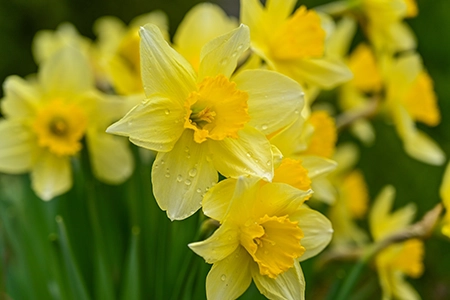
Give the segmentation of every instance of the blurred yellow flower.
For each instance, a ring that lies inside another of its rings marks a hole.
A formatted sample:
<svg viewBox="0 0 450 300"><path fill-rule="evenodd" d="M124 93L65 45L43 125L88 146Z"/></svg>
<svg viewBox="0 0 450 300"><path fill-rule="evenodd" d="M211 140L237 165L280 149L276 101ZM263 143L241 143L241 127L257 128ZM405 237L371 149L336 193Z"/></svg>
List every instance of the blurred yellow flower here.
<svg viewBox="0 0 450 300"><path fill-rule="evenodd" d="M393 244L383 250L376 256L375 261L379 274L380 283L383 291L383 299L408 299L408 300L421 299L418 294L405 279L405 275L412 277L419 277L423 272L424 243L418 239L411 239L404 242ZM413 220L415 213L415 206L410 204L399 210L393 213L390 213L395 195L395 189L391 186L386 186L380 193L376 199L370 212L369 219L370 230L375 241L378 241L389 235L406 228Z"/></svg>
<svg viewBox="0 0 450 300"><path fill-rule="evenodd" d="M444 173L440 189L440 196L446 210L445 217L444 215L443 222L442 233L450 238L450 164L448 164Z"/></svg>
<svg viewBox="0 0 450 300"><path fill-rule="evenodd" d="M311 85L323 88L331 88L351 78L351 73L343 62L338 58L325 56L324 50L326 33L322 26L320 17L314 10L308 10L303 6L299 8L291 15L297 0L268 0L265 7L257 0L241 0L241 22L249 26L251 33L252 50L266 62L269 68L289 76L306 88Z"/></svg>
<svg viewBox="0 0 450 300"><path fill-rule="evenodd" d="M0 171L8 173L16 173L31 172L32 188L42 200L49 200L69 190L72 186L71 159L80 152L85 136L90 155L90 159L94 174L101 180L107 183L120 183L127 179L133 170L133 161L125 140L121 140L104 133L106 126L121 114L120 101L106 98L94 89L94 81L87 59L81 53L71 46L65 46L44 60L35 80L26 81L16 76L9 76L4 83L5 97L2 102L2 110L6 118L0 121L0 136L3 142L0 152Z"/></svg>
<svg viewBox="0 0 450 300"><path fill-rule="evenodd" d="M220 221L221 225L212 236L204 241L188 244L192 250L213 265L206 280L207 299L236 299L247 289L253 279L260 292L270 299L304 299L305 284L302 270L299 263L321 252L331 239L332 231L331 224L326 217L302 204L312 191L302 191L283 183L268 183L257 179L240 177L239 179L228 179L220 182L205 195L203 206L205 214Z"/></svg>
<svg viewBox="0 0 450 300"><path fill-rule="evenodd" d="M135 107L122 119L108 128L108 132L126 136L137 145L158 152L152 171L152 178L155 197L161 209L166 210L170 219L182 219L191 215L200 208L202 196L218 179L217 171L227 177L238 177L244 173L271 180L273 176L272 152L270 144L264 134L270 134L296 120L303 106L302 90L296 82L275 72L264 70L246 70L231 78L240 56L249 46L249 29L244 25L207 43L202 49L198 73L193 68L186 59L169 46L155 25L147 25L141 29L141 61L144 87L147 99Z"/></svg>
<svg viewBox="0 0 450 300"><path fill-rule="evenodd" d="M431 79L423 68L421 59L417 53L406 53L398 58L388 61L383 69L386 89L386 94L385 109L392 117L395 123L397 131L404 144L405 150L410 156L427 163L437 165L444 163L445 155L438 145L426 135L417 129L415 123L416 121L424 123L430 126L436 126L440 121L440 114L435 93Z"/></svg>

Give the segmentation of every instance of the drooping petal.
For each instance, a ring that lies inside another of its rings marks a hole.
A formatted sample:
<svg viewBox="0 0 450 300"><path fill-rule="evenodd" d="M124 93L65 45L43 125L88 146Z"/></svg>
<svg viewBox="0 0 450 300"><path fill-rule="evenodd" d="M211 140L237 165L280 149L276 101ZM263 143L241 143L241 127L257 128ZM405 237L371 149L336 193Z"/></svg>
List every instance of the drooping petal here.
<svg viewBox="0 0 450 300"><path fill-rule="evenodd" d="M224 259L215 263L208 274L206 280L206 291L208 299L221 300L235 299L242 295L250 285L252 277L250 270L251 258L243 247L238 247L233 253Z"/></svg>
<svg viewBox="0 0 450 300"><path fill-rule="evenodd" d="M228 79L236 68L238 60L243 53L249 48L250 43L249 28L245 25L241 24L239 27L227 33L212 40L205 45L201 51L199 71L198 81L201 82L206 76L213 77L223 73Z"/></svg>
<svg viewBox="0 0 450 300"><path fill-rule="evenodd" d="M209 156L207 142L200 144L196 143L193 138L193 131L187 130L183 134L170 152L162 153L158 153L152 169L152 181L154 189L153 191L156 199L161 209L167 211L168 217L172 220L184 219L193 214L200 208L203 194L213 185L218 182L218 174L211 161L206 158Z"/></svg>
<svg viewBox="0 0 450 300"><path fill-rule="evenodd" d="M224 259L236 251L239 246L239 232L238 228L227 226L222 225L207 239L203 241L199 242L191 243L188 246L198 255L204 258L207 263L212 264Z"/></svg>
<svg viewBox="0 0 450 300"><path fill-rule="evenodd" d="M139 146L152 150L164 152L170 151L181 135L184 130L183 124L185 111L181 105L177 105L170 99L157 96L153 96L135 107L126 115L120 120L107 128L106 132L129 137L131 142Z"/></svg>
<svg viewBox="0 0 450 300"><path fill-rule="evenodd" d="M40 91L31 84L23 79L17 76L9 76L3 84L4 94L5 92L5 98L2 100L1 105L2 111L5 116L12 117L26 117L31 116L35 114L36 107L38 104L40 95Z"/></svg>
<svg viewBox="0 0 450 300"><path fill-rule="evenodd" d="M298 225L304 233L304 237L300 241L302 246L306 249L305 253L299 258L301 262L320 253L331 241L333 233L332 224L326 217L317 211L310 209L305 205L295 213L290 216L292 221L298 221Z"/></svg>
<svg viewBox="0 0 450 300"><path fill-rule="evenodd" d="M306 82L310 84L316 85L326 89L330 89L338 85L351 79L352 77L352 73L342 61L336 58L323 58L319 59L303 59L293 62L281 62L277 63L276 67L278 71L288 76L301 83Z"/></svg>
<svg viewBox="0 0 450 300"><path fill-rule="evenodd" d="M0 149L0 172L11 173L15 174L29 171L32 166L33 159L33 155L35 155L38 147L36 138L28 128L20 122L12 120L2 120L0 123L0 135L2 138Z"/></svg>
<svg viewBox="0 0 450 300"><path fill-rule="evenodd" d="M149 97L156 94L166 97L182 106L190 92L196 90L195 79L195 74L190 64L166 42L159 28L156 25L148 24L140 28L141 44L140 49L141 61L142 79L146 96Z"/></svg>
<svg viewBox="0 0 450 300"><path fill-rule="evenodd" d="M53 55L42 64L38 77L45 93L49 95L57 97L57 96L78 95L94 87L94 79L92 71L87 58L78 49L68 46L66 46Z"/></svg>
<svg viewBox="0 0 450 300"><path fill-rule="evenodd" d="M221 181L207 192L204 197L202 203L203 211L205 215L211 218L222 222L225 217L235 191L237 180L232 178Z"/></svg>
<svg viewBox="0 0 450 300"><path fill-rule="evenodd" d="M210 3L200 3L191 9L185 16L183 20L179 25L173 39L174 41L174 48L187 59L196 70L198 70L200 63L200 55L202 48L206 43L215 38L230 31L238 26L236 20L227 16L225 12L217 5Z"/></svg>
<svg viewBox="0 0 450 300"><path fill-rule="evenodd" d="M293 80L276 72L267 70L245 70L232 79L237 84L237 88L248 93L249 97L248 102L250 119L249 124L262 132L266 135L268 135L295 121L304 105L303 92L299 84Z"/></svg>
<svg viewBox="0 0 450 300"><path fill-rule="evenodd" d="M39 158L33 166L31 173L32 188L41 199L47 201L70 190L72 186L72 179L70 158L66 156L61 157L53 155L49 151L41 154Z"/></svg>
<svg viewBox="0 0 450 300"><path fill-rule="evenodd" d="M115 184L119 184L125 181L132 174L134 167L134 161L126 139L107 134L103 132L99 132L95 128L87 132L87 142L93 171L95 176L100 180L106 183Z"/></svg>
<svg viewBox="0 0 450 300"><path fill-rule="evenodd" d="M228 138L221 141L215 141L210 144L211 150L213 157L212 157L214 165L220 173L227 177L236 177L247 174L271 180L273 176L272 154L270 144L264 135L260 132L252 127L247 126L238 132L238 139Z"/></svg>
<svg viewBox="0 0 450 300"><path fill-rule="evenodd" d="M252 268L252 276L255 283L259 291L269 299L278 299L297 300L301 300L305 298L305 282L302 270L299 263L295 262L293 267L289 269L285 272L280 274L274 279L264 275L260 274L258 269L256 266Z"/></svg>

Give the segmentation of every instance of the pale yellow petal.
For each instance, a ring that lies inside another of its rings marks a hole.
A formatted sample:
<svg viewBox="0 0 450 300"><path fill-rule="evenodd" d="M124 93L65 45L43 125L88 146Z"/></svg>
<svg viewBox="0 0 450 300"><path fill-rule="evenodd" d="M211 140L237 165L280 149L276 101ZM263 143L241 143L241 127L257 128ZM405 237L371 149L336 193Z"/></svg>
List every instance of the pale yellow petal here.
<svg viewBox="0 0 450 300"><path fill-rule="evenodd" d="M410 52L403 55L392 63L392 65L388 66L385 71L385 75L387 79L387 95L388 101L400 101L410 89L417 77L423 69L422 61L420 57L416 52Z"/></svg>
<svg viewBox="0 0 450 300"><path fill-rule="evenodd" d="M205 195L202 202L203 211L205 215L213 219L217 220L221 222L224 220L234 194L237 181L238 180L231 178L221 181L209 190Z"/></svg>
<svg viewBox="0 0 450 300"><path fill-rule="evenodd" d="M241 24L239 27L227 33L212 40L205 45L201 51L199 71L198 82L202 81L206 76L213 77L222 74L229 78L236 68L240 56L249 48L250 43L249 28L245 25Z"/></svg>
<svg viewBox="0 0 450 300"><path fill-rule="evenodd" d="M271 180L273 176L273 161L270 143L262 133L251 127L247 126L238 132L238 139L228 138L221 141L214 141L210 143L213 163L217 170L226 177L237 177L246 174L266 179Z"/></svg>
<svg viewBox="0 0 450 300"><path fill-rule="evenodd" d="M96 20L93 27L93 30L97 37L96 43L101 50L103 54L113 54L116 50L125 35L127 30L126 26L119 18L112 16L105 16Z"/></svg>
<svg viewBox="0 0 450 300"><path fill-rule="evenodd" d="M160 30L156 25L148 24L140 29L141 44L140 49L142 77L145 93L148 97L155 94L170 98L173 101L183 105L187 96L196 89L195 78L195 74L190 64L166 42Z"/></svg>
<svg viewBox="0 0 450 300"><path fill-rule="evenodd" d="M334 57L344 57L348 52L355 33L357 28L357 23L353 18L344 16L337 23L334 31L327 41L325 50L327 56Z"/></svg>
<svg viewBox="0 0 450 300"><path fill-rule="evenodd" d="M298 225L304 233L304 237L300 241L301 245L306 249L305 253L299 258L301 262L316 255L322 251L331 241L333 233L332 225L328 218L317 211L308 208L305 204L294 214L290 215L290 219L293 221L298 221Z"/></svg>
<svg viewBox="0 0 450 300"><path fill-rule="evenodd" d="M250 270L251 258L243 247L238 247L233 253L224 259L214 264L207 276L206 281L206 293L208 299L221 300L236 299L243 294L250 285L252 277Z"/></svg>
<svg viewBox="0 0 450 300"><path fill-rule="evenodd" d="M450 163L449 163L446 168L443 176L439 192L441 197L442 201L447 209L450 210Z"/></svg>
<svg viewBox="0 0 450 300"><path fill-rule="evenodd" d="M271 143L277 147L285 157L292 157L298 159L298 154L306 149L307 144L300 142L302 141L303 129L305 121L303 117L299 117L301 118L296 119L295 122L269 137ZM297 141L294 144L293 141Z"/></svg>
<svg viewBox="0 0 450 300"><path fill-rule="evenodd" d="M395 196L395 191L396 193L394 186L388 185L383 188L376 198L369 213L369 228L376 240L382 234L379 230L379 224L388 217L389 214L392 207Z"/></svg>
<svg viewBox="0 0 450 300"><path fill-rule="evenodd" d="M126 139L107 134L103 131L99 131L94 128L87 132L87 142L93 173L100 180L109 184L119 184L127 180L132 173L134 168L134 162L132 154L129 148L129 144Z"/></svg>
<svg viewBox="0 0 450 300"><path fill-rule="evenodd" d="M12 117L20 117L18 118L33 116L39 103L39 99L41 95L40 91L34 86L32 84L17 76L8 76L3 84L3 88L5 96L2 100L1 105L2 112L5 116Z"/></svg>
<svg viewBox="0 0 450 300"><path fill-rule="evenodd" d="M136 17L130 22L130 27L134 27L143 26L148 23L154 24L155 25L159 27L162 33L166 37L168 37L168 33L169 27L168 23L169 23L167 14L161 10L156 10L149 13L144 14Z"/></svg>
<svg viewBox="0 0 450 300"><path fill-rule="evenodd" d="M314 191L313 198L325 203L329 205L334 205L335 202L337 197L337 192L336 188L330 181L327 177L319 176L321 177L315 177L312 182L311 186L313 191Z"/></svg>
<svg viewBox="0 0 450 300"><path fill-rule="evenodd" d="M275 24L280 24L286 20L292 13L294 9L297 2L297 0L270 0L266 1L266 9L271 18L271 21Z"/></svg>
<svg viewBox="0 0 450 300"><path fill-rule="evenodd" d="M276 72L267 70L245 70L232 79L237 85L237 89L247 92L249 96L248 101L250 119L249 124L259 130L266 135L268 135L294 122L299 116L304 104L303 91L299 84L293 80Z"/></svg>
<svg viewBox="0 0 450 300"><path fill-rule="evenodd" d="M222 225L207 239L203 241L191 243L187 246L198 255L204 258L207 263L212 264L224 259L228 256L232 254L239 246L239 230L237 227L233 227Z"/></svg>
<svg viewBox="0 0 450 300"><path fill-rule="evenodd" d="M66 192L72 188L72 175L71 170L70 157L59 157L47 152L43 152L33 166L31 176L32 188L41 199L47 201Z"/></svg>
<svg viewBox="0 0 450 300"><path fill-rule="evenodd" d="M199 144L194 141L192 131L185 131L173 148L170 152L162 153L158 153L152 169L152 177L153 191L157 202L162 210L167 211L168 217L172 220L177 220L186 218L195 213L201 206L202 197L207 190L217 183L218 179L218 174L211 161L207 159L209 149L206 143Z"/></svg>
<svg viewBox="0 0 450 300"><path fill-rule="evenodd" d="M273 299L300 300L305 299L305 281L301 267L299 263L295 262L293 267L289 269L285 272L280 274L274 279L264 275L261 275L257 267L252 268L252 276L255 283L259 291L268 298Z"/></svg>
<svg viewBox="0 0 450 300"><path fill-rule="evenodd" d="M210 3L200 3L192 8L185 16L181 23L179 25L173 39L174 41L174 48L190 62L194 69L198 70L200 63L200 54L203 47L206 43L213 39L230 31L238 26L237 22L234 18L228 17L224 11L217 5Z"/></svg>
<svg viewBox="0 0 450 300"><path fill-rule="evenodd" d="M315 178L319 176L325 175L330 173L336 169L338 164L334 161L326 158L315 156L305 156L301 158L302 162L302 164L308 171L308 175L311 179Z"/></svg>
<svg viewBox="0 0 450 300"><path fill-rule="evenodd" d="M264 57L264 53L268 52L267 33L266 31L267 27L264 20L267 15L265 12L260 0L240 0L240 7L241 10L240 15L240 19L242 23L247 25L250 29L251 45L252 49L257 52L260 56Z"/></svg>
<svg viewBox="0 0 450 300"><path fill-rule="evenodd" d="M57 52L44 62L38 74L40 83L41 83L44 91L47 95L58 96L68 96L80 94L90 89L94 88L94 79L91 68L87 59L80 51L73 47L66 46Z"/></svg>
<svg viewBox="0 0 450 300"><path fill-rule="evenodd" d="M38 149L36 138L29 128L20 122L12 120L0 120L0 135L2 140L0 150L0 172L16 174L30 171L33 161L33 157Z"/></svg>
<svg viewBox="0 0 450 300"><path fill-rule="evenodd" d="M157 96L153 96L143 102L135 107L126 115L122 119L108 127L107 132L115 134L129 137L131 142L139 146L152 150L163 152L170 151L181 135L184 130L183 122L185 111L183 107L170 99Z"/></svg>
<svg viewBox="0 0 450 300"><path fill-rule="evenodd" d="M293 61L285 62L280 62L276 64L276 70L292 78L298 82L303 83L305 82L309 84L316 85L325 89L330 89L335 87L338 85L350 80L352 78L352 74L348 67L344 63L343 61L337 58L322 58L320 59L303 59L292 62Z"/></svg>

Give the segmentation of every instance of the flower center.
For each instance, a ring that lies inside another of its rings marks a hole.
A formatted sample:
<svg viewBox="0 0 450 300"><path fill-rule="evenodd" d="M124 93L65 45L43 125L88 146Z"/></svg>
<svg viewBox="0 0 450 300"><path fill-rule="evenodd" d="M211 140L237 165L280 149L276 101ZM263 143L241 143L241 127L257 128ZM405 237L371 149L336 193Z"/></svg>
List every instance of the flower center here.
<svg viewBox="0 0 450 300"><path fill-rule="evenodd" d="M356 88L364 92L371 92L380 91L382 84L382 79L377 67L376 59L370 47L365 44L360 44L352 53L349 59L349 67L353 74L353 78L351 82Z"/></svg>
<svg viewBox="0 0 450 300"><path fill-rule="evenodd" d="M206 77L198 86L198 90L191 93L188 97L185 104L186 112L185 123L184 127L190 129L194 130L194 140L198 143L202 143L208 138L215 140L222 140L228 137L237 138L237 133L249 120L247 100L249 95L246 92L236 89L236 84L230 81L223 75L219 75L215 77Z"/></svg>
<svg viewBox="0 0 450 300"><path fill-rule="evenodd" d="M307 190L311 189L311 181L308 175L308 170L302 166L301 161L288 158L284 158L281 163L274 171L274 176L272 182L277 182L286 183L301 190L307 191Z"/></svg>
<svg viewBox="0 0 450 300"><path fill-rule="evenodd" d="M33 123L33 129L37 135L39 145L49 149L53 154L61 156L72 155L78 152L82 146L80 141L86 131L87 121L85 113L76 105L63 103L61 100L57 99L38 111L35 121Z"/></svg>
<svg viewBox="0 0 450 300"><path fill-rule="evenodd" d="M282 24L272 39L271 43L272 47L271 48L272 54L276 59L285 60L323 56L325 39L325 32L322 28L319 16L313 11L309 11L303 6L296 10L294 14Z"/></svg>
<svg viewBox="0 0 450 300"><path fill-rule="evenodd" d="M300 243L300 239L304 236L302 231L298 226L297 222L291 222L287 216L278 217L265 215L256 222L247 226L241 228L241 244L253 258L258 265L261 274L274 278L278 275L286 271L294 265L295 259L299 257L305 252L305 248Z"/></svg>
<svg viewBox="0 0 450 300"><path fill-rule="evenodd" d="M411 116L416 120L424 123L430 126L434 126L440 123L440 115L439 110L437 106L437 101L436 96L433 90L433 84L431 79L426 72L421 72L418 76L414 83L412 87L407 94L402 100L405 107Z"/></svg>

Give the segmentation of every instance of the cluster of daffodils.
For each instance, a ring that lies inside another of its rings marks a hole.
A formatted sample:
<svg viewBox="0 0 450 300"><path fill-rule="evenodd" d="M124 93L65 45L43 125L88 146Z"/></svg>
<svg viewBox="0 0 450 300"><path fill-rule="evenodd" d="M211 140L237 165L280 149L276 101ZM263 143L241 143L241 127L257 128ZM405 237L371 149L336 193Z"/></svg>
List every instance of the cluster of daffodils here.
<svg viewBox="0 0 450 300"><path fill-rule="evenodd" d="M97 179L108 184L122 184L133 173L135 157L126 138L133 144L156 153L151 172L152 188L157 203L171 220L184 220L200 210L206 217L217 221L218 228L206 240L190 243L189 247L213 266L205 280L208 299L235 299L242 295L253 281L260 292L270 299L304 299L306 283L299 263L320 253L333 239L332 248L365 247L372 239L354 220L365 218L369 205L368 189L362 171L357 168L358 147L348 144L337 147L338 129L347 128L366 145L373 143L376 135L370 117L383 113L394 125L408 155L425 163L443 165L445 154L435 142L416 127L416 121L434 127L441 120L432 82L416 49L415 37L403 20L419 13L414 0L344 0L314 9L298 6L296 0L267 0L264 5L258 0L241 0L239 21L214 4L200 3L188 12L171 39L167 17L161 10L137 17L128 26L115 17L103 17L94 24L95 42L80 35L72 25L64 24L54 31L39 32L34 40L33 53L39 68L37 74L24 79L12 75L5 80L0 123L0 171L13 174L30 173L32 188L41 199L49 200L71 190L73 173L77 172L82 151L87 151L92 172ZM387 246L378 253L375 260L385 298L419 299L418 294L405 282L404 275L416 277L423 273L423 241L418 238ZM393 200L393 187L387 187L378 197L368 217L374 243L408 226L414 218L413 204L393 214L389 213ZM336 108L343 112L337 119L333 110L318 110L321 90L336 90ZM446 174L441 192L445 204L449 206L450 175ZM359 25L365 36L350 48ZM308 202L330 207L322 213L309 207ZM444 233L449 234L450 218L445 219Z"/></svg>

